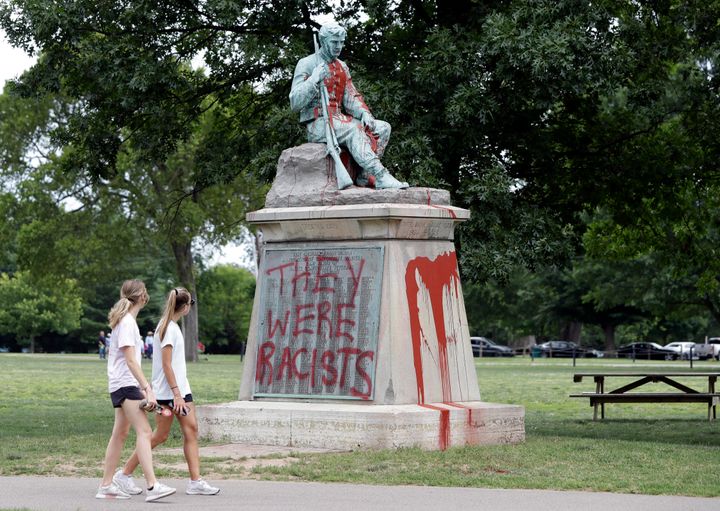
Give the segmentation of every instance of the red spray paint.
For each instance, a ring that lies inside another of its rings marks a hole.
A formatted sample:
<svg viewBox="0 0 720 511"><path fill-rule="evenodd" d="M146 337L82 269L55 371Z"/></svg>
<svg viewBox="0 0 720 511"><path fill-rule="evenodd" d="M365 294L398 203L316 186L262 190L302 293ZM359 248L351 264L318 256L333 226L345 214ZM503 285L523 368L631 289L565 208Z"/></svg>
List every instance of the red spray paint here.
<svg viewBox="0 0 720 511"><path fill-rule="evenodd" d="M439 209L446 211L451 218L456 219L457 217L456 213L455 213L451 208L438 205L428 204L430 206L434 208Z"/></svg>
<svg viewBox="0 0 720 511"><path fill-rule="evenodd" d="M444 450L449 445L450 435L449 410L426 404L423 370L422 346L428 344L428 339L421 327L418 300L420 288L418 280L423 283L429 297L438 345L438 360L441 382L442 398L443 402L452 402L448 357L448 338L445 327L445 317L442 298L449 292L454 294L456 299L459 299L460 280L458 272L456 255L453 251L441 254L434 261L424 257L415 258L408 263L405 276L409 313L413 358L415 370L419 405L440 411L440 448Z"/></svg>
<svg viewBox="0 0 720 511"><path fill-rule="evenodd" d="M419 406L430 409L440 411L439 436L439 446L440 450L446 450L450 443L450 410L433 405L421 403Z"/></svg>
<svg viewBox="0 0 720 511"><path fill-rule="evenodd" d="M427 205L434 208L439 209L446 211L451 218L456 219L457 217L456 213L450 208L445 206L435 205L431 203L431 195L429 190L426 190L427 198Z"/></svg>
<svg viewBox="0 0 720 511"><path fill-rule="evenodd" d="M463 404L459 403L452 402L448 402L447 405L452 406L458 408L467 410L467 425L472 427L473 423L473 417L472 415L473 409Z"/></svg>

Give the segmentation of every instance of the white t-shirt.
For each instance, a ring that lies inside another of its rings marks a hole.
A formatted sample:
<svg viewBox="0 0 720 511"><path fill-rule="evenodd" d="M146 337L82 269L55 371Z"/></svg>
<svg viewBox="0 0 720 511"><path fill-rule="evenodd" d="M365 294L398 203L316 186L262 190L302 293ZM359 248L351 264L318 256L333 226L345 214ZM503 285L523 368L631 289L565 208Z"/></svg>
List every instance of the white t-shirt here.
<svg viewBox="0 0 720 511"><path fill-rule="evenodd" d="M138 382L131 372L126 361L125 354L120 348L127 346L133 347L136 360L139 366L141 363L141 349L143 344L139 329L135 319L129 312L116 324L112 331L108 347L107 358L108 361L107 366L108 384L109 392L111 393L123 387L139 386Z"/></svg>
<svg viewBox="0 0 720 511"><path fill-rule="evenodd" d="M166 346L172 346L172 355L171 364L180 394L184 397L191 392L186 369L184 338L181 330L177 323L170 320L162 343L159 337L160 329L159 325L153 338L152 387L157 399L170 400L174 398L173 392L170 388L165 376L162 365L162 349Z"/></svg>

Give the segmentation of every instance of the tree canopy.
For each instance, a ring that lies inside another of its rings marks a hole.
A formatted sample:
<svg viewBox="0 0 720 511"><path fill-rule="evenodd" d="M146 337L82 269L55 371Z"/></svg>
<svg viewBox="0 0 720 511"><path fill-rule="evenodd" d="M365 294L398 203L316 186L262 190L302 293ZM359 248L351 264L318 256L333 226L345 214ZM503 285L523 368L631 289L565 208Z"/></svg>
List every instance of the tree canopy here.
<svg viewBox="0 0 720 511"><path fill-rule="evenodd" d="M212 104L228 115L201 147L192 187L234 178L242 170L269 178L281 148L301 142L303 136L287 106L291 70L298 58L310 52L315 15L331 14L349 30L344 56L371 108L395 127L385 160L394 173L417 184L448 187L456 204L469 207L476 213L461 238L464 272L473 279L505 278L514 264L532 266L566 260L578 242L578 212L591 205L606 204L621 222L632 218L644 198L669 202L678 186L713 179L717 173L718 113L716 65L719 2L642 1L520 0L498 2L346 1L333 8L319 1L208 2L33 2L14 0L0 9L0 23L13 43L40 54L40 62L15 85L16 92L30 96L61 91L78 102L67 123L53 131L54 138L75 148L68 165L94 176L109 177L120 171L118 156L125 145L150 165L166 160L192 135L194 124ZM203 55L207 73L194 72L185 64L198 55Z"/></svg>
<svg viewBox="0 0 720 511"><path fill-rule="evenodd" d="M0 276L0 309L0 334L14 334L23 346L28 346L31 352L35 352L35 339L43 333L52 332L63 334L79 326L82 301L76 293L76 284L73 280L57 279L39 282L34 280L25 273L16 273L13 277L3 273Z"/></svg>
<svg viewBox="0 0 720 511"><path fill-rule="evenodd" d="M211 339L218 349L235 353L244 353L249 329L255 290L255 278L248 270L232 265L217 265L203 272L198 281L198 293L203 296L202 309L202 320L200 324L200 340Z"/></svg>
<svg viewBox="0 0 720 511"><path fill-rule="evenodd" d="M472 209L472 220L460 229L458 239L463 273L471 282L510 281L517 266L532 269L568 266L587 247L598 257L650 258L691 287L687 296L717 311L718 269L714 252L720 132L718 61L720 50L720 1L640 0L525 0L436 2L432 1L348 0L333 6L321 1L247 1L65 2L12 0L0 6L0 24L13 44L39 54L38 63L10 88L12 94L40 101L63 101L45 111L61 115L65 122L47 123L47 112L26 118L29 124L45 124L52 147L64 148L53 173L68 186L129 181L140 193L150 189L153 179L178 177L183 185L156 205L171 216L177 200L188 204L180 226L202 230L216 220L198 223L199 194L217 184L242 183L248 205L262 193L256 183L270 180L281 149L303 142L305 137L287 103L291 72L298 59L312 51L311 34L319 14L331 14L349 30L343 57L350 65L355 81L375 115L390 122L394 130L384 160L395 176L413 184L449 188L454 204ZM37 132L19 127L25 148ZM190 62L202 55L206 69L193 69ZM585 217L597 214L591 225Z"/></svg>

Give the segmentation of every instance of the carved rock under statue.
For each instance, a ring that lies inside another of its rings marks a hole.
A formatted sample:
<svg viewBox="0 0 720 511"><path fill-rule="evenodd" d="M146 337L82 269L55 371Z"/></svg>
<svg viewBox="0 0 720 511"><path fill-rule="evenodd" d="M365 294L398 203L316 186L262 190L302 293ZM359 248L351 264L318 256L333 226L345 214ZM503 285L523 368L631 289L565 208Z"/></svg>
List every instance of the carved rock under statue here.
<svg viewBox="0 0 720 511"><path fill-rule="evenodd" d="M332 168L323 145L309 144L283 151L276 178L264 209L248 214L247 220L262 230L264 241L238 402L197 407L201 434L206 438L244 443L337 449L417 447L442 450L450 446L523 442L524 438L524 407L481 402L453 240L455 226L469 218L469 211L449 205L449 193L435 189L375 190L354 187L339 191L334 185Z"/></svg>
<svg viewBox="0 0 720 511"><path fill-rule="evenodd" d="M332 159L327 157L326 145L318 143L307 143L302 145L284 150L279 159L276 176L271 188L266 197L265 208L360 204L396 203L450 205L450 195L448 191L431 188L416 187L404 189L382 189L378 190L355 186L339 190Z"/></svg>

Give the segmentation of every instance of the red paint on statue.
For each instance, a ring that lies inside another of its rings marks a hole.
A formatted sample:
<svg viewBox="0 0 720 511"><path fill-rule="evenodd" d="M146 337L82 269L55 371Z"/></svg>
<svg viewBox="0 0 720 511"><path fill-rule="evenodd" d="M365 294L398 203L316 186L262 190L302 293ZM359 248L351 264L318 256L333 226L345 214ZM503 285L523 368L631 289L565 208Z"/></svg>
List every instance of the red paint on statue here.
<svg viewBox="0 0 720 511"><path fill-rule="evenodd" d="M328 114L331 127L334 127L333 122L338 119L341 122L350 122L352 117L342 112L342 107L346 86L348 82L348 78L344 69L338 60L334 60L328 64L330 75L324 79L324 83L328 92Z"/></svg>

